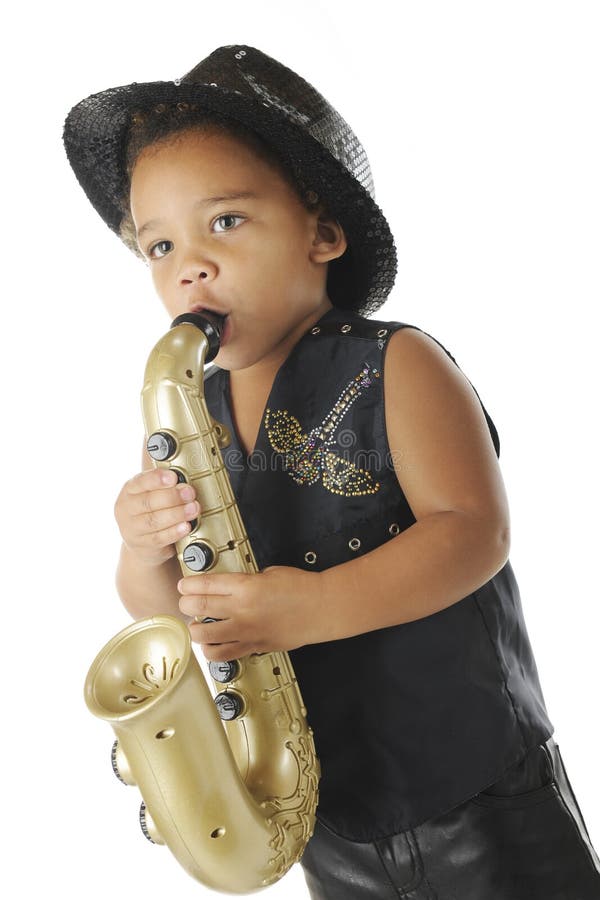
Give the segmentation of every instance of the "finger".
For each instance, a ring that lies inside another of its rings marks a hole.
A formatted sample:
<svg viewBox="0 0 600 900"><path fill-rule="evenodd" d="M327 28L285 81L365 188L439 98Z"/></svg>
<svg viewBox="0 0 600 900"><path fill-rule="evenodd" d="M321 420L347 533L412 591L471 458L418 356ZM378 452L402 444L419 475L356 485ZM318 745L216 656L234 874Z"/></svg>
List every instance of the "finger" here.
<svg viewBox="0 0 600 900"><path fill-rule="evenodd" d="M224 662L242 658L254 652L252 647L246 643L238 642L233 643L227 643L219 645L205 644L201 644L201 649L204 656L209 662Z"/></svg>
<svg viewBox="0 0 600 900"><path fill-rule="evenodd" d="M159 550L170 545L175 544L191 532L191 522L180 522L170 527L157 531L131 536L130 544L138 549L153 550Z"/></svg>
<svg viewBox="0 0 600 900"><path fill-rule="evenodd" d="M200 620L207 617L217 620L225 621L231 619L233 614L232 601L228 598L224 598L213 595L189 595L187 596L182 596L179 601L179 608L181 612L192 617L196 617Z"/></svg>
<svg viewBox="0 0 600 900"><path fill-rule="evenodd" d="M192 528L199 517L199 504L195 501L190 504L167 510L160 510L129 518L126 524L121 529L124 539L128 545L134 549L143 550L154 550L161 549L180 540L191 532Z"/></svg>
<svg viewBox="0 0 600 900"><path fill-rule="evenodd" d="M245 588L244 581L255 576L244 573L220 573L209 572L182 577L176 585L181 594L204 594L220 596L232 596L237 593L239 595Z"/></svg>
<svg viewBox="0 0 600 900"><path fill-rule="evenodd" d="M193 640L198 643L205 644L237 644L239 635L236 630L235 624L230 620L225 620L206 623L191 621L188 626Z"/></svg>
<svg viewBox="0 0 600 900"><path fill-rule="evenodd" d="M131 516L127 531L132 539L138 539L168 531L173 534L181 535L187 533L191 529L191 523L199 517L199 504L194 500L191 504L164 510L150 511L137 516ZM184 528L186 524L190 527Z"/></svg>
<svg viewBox="0 0 600 900"><path fill-rule="evenodd" d="M144 491L127 492L126 502L130 514L137 515L156 510L176 507L196 499L196 491L192 484L183 483L169 488L156 488Z"/></svg>
<svg viewBox="0 0 600 900"><path fill-rule="evenodd" d="M154 468L149 470L145 470L131 478L126 485L128 492L132 494L155 490L165 487L174 487L177 483L177 476L175 472L168 468Z"/></svg>

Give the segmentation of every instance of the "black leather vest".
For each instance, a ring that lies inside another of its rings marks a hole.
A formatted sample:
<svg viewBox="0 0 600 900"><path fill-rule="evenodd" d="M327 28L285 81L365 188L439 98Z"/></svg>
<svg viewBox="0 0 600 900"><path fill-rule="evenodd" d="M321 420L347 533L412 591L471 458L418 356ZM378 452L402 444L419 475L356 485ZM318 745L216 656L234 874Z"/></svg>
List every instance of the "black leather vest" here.
<svg viewBox="0 0 600 900"><path fill-rule="evenodd" d="M346 639L301 647L289 652L307 708L322 769L318 817L334 831L353 840L368 841L411 828L458 805L496 781L533 746L546 740L555 730L548 717L512 567L508 561L492 579L452 606L421 619ZM400 322L372 320L334 307L301 337L277 372L263 415L254 451L248 458L240 445L230 410L229 372L213 365L205 376L205 395L210 414L229 428L233 440L223 454L238 504L259 567L286 565L319 571L367 552L409 527L416 521L396 476L387 441L384 412L383 371L387 341L395 329L415 326ZM500 445L495 425L482 405L498 457Z"/></svg>

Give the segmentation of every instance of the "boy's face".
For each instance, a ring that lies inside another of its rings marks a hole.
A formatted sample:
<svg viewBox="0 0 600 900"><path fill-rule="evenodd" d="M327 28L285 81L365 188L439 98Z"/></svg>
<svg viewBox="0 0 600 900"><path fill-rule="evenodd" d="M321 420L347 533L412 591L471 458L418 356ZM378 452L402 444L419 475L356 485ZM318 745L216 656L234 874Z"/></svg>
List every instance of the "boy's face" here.
<svg viewBox="0 0 600 900"><path fill-rule="evenodd" d="M305 209L293 189L280 174L230 135L189 132L145 149L139 156L132 174L130 201L139 244L150 266L155 287L171 318L202 307L229 315L216 362L224 369L242 369L261 362L278 364L282 348L332 306L326 291L327 262L343 254L347 245L340 224ZM208 199L251 191L255 197L221 200Z"/></svg>

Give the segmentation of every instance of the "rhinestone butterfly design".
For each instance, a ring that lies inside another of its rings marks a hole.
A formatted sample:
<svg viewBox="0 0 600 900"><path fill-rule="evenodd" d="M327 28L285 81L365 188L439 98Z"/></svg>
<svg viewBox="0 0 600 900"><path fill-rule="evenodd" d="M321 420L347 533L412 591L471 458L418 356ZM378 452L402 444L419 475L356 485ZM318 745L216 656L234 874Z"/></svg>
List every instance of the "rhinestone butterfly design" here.
<svg viewBox="0 0 600 900"><path fill-rule="evenodd" d="M343 389L333 407L322 422L306 434L298 420L286 410L265 410L265 427L272 449L284 455L286 471L297 484L305 486L313 485L321 479L324 487L331 492L345 496L352 496L375 493L381 487L369 471L358 467L331 449L336 440L336 432L342 419L359 396L380 377L380 372L365 361L363 368Z"/></svg>

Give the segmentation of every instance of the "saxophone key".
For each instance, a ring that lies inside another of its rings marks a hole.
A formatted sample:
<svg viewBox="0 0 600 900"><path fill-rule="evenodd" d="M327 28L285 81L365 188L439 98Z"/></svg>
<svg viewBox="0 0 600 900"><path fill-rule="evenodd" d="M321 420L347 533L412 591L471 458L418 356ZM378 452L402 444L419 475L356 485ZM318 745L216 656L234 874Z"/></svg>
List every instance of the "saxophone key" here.
<svg viewBox="0 0 600 900"><path fill-rule="evenodd" d="M153 844L164 845L165 842L159 832L146 806L145 802L142 801L139 812L139 821L141 829L145 837Z"/></svg>
<svg viewBox="0 0 600 900"><path fill-rule="evenodd" d="M177 449L177 442L174 436L166 431L159 431L150 435L146 444L146 448L151 458L157 461L164 461L175 456Z"/></svg>
<svg viewBox="0 0 600 900"><path fill-rule="evenodd" d="M168 468L175 473L177 480L177 484L189 484L189 481L184 472L180 469L174 466L169 466ZM190 532L196 531L199 523L199 518L194 518L189 520Z"/></svg>
<svg viewBox="0 0 600 900"><path fill-rule="evenodd" d="M231 721L240 717L245 713L245 704L243 698L239 693L232 691L225 691L216 695L214 701L220 716L223 721Z"/></svg>
<svg viewBox="0 0 600 900"><path fill-rule="evenodd" d="M126 757L121 748L118 739L113 742L111 750L111 765L114 773L121 783L131 786L134 786L136 783L133 777Z"/></svg>
<svg viewBox="0 0 600 900"><path fill-rule="evenodd" d="M232 681L239 677L241 669L239 660L231 660L229 661L210 661L208 666L210 674L213 680L219 683L227 683Z"/></svg>
<svg viewBox="0 0 600 900"><path fill-rule="evenodd" d="M215 550L207 542L201 541L197 541L188 544L183 553L182 559L187 568L194 572L200 572L205 571L213 566L217 557Z"/></svg>

